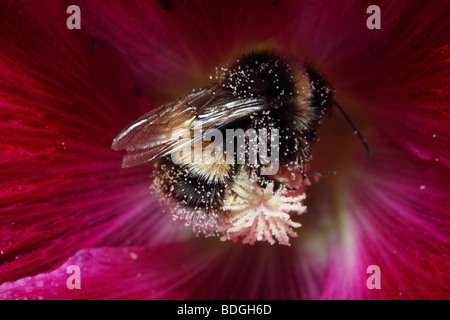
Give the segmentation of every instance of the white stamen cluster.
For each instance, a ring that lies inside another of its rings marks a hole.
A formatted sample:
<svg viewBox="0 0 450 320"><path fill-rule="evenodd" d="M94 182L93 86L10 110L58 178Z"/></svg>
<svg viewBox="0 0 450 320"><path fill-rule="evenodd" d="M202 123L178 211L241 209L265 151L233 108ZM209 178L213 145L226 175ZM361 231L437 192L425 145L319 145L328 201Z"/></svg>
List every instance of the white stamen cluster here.
<svg viewBox="0 0 450 320"><path fill-rule="evenodd" d="M256 183L256 177L249 177L247 173L242 170L239 174L233 187L228 190L225 197L223 209L227 211L226 223L228 225L221 240L236 240L241 237L243 243L253 244L257 241L267 241L272 245L276 243L289 246L290 237L297 237L297 233L293 229L301 226L301 224L292 221L290 213L293 212L300 214L306 211L306 207L302 205L302 201L306 198L305 194L294 196L288 196L285 187L274 192L274 183L270 181L264 189Z"/></svg>

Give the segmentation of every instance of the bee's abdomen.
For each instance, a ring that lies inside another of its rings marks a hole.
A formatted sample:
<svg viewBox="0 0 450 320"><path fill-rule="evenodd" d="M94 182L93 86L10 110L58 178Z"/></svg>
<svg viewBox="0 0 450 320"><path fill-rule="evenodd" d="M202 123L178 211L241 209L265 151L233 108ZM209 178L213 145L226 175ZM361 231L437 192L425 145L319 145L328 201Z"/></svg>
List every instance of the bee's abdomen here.
<svg viewBox="0 0 450 320"><path fill-rule="evenodd" d="M159 160L159 175L161 180L160 190L168 196L177 200L186 206L195 209L202 208L207 212L219 209L223 202L224 193L226 188L230 183L233 169L230 167L229 171L222 174L220 178L212 179L199 173L202 169L193 167L193 165L174 164L168 156ZM197 164L200 166L203 164Z"/></svg>

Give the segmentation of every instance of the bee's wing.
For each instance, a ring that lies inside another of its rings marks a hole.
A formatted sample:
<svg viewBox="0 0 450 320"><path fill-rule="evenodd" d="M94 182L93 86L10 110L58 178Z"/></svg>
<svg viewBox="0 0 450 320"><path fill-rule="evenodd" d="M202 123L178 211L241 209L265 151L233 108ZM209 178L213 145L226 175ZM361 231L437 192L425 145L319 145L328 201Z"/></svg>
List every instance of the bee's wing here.
<svg viewBox="0 0 450 320"><path fill-rule="evenodd" d="M122 167L133 167L180 150L192 144L197 140L202 138L209 129L218 129L234 121L273 106L273 101L263 97L244 99L228 94L220 93L219 88L209 86L186 95L147 113L127 126L113 141L112 150L127 150L123 160ZM180 137L192 137L195 132L195 139L180 139Z"/></svg>

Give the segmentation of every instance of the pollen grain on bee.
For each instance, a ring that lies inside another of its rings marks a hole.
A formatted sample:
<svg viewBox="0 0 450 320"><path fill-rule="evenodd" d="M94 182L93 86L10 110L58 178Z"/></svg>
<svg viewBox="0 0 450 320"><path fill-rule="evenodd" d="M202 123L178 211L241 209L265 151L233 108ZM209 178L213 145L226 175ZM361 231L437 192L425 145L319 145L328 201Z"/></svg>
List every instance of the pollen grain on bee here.
<svg viewBox="0 0 450 320"><path fill-rule="evenodd" d="M194 130L194 135L187 133L183 135L178 132L172 132L173 138L181 140L185 147L171 154L171 159L173 163L178 165L187 163L204 164L249 164L257 167L261 165L260 171L261 175L273 175L278 172L280 159L279 155L280 145L280 136L279 129L275 128L271 128L269 133L268 128L262 128L257 131L252 127L246 130L240 129L225 129L225 139L224 134L220 129L211 129L204 132L201 127Z"/></svg>

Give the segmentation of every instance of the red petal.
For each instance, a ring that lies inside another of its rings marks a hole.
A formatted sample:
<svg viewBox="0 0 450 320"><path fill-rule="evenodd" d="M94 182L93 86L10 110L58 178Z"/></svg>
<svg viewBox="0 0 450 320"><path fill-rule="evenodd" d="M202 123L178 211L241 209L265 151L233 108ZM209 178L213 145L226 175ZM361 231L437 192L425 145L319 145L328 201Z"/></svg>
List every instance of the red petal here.
<svg viewBox="0 0 450 320"><path fill-rule="evenodd" d="M0 177L0 283L47 270L82 248L99 245L140 244L169 241L171 237L165 228L168 218L157 211L157 205L148 191L149 167L127 171L120 169L122 155L109 149L113 138L128 122L152 106L142 97L138 97L133 77L117 52L76 30L68 30L65 25L66 7L57 3L27 3L7 2L2 4L1 12L9 12L0 21L2 49L0 53L0 120L3 124L0 128Z"/></svg>
<svg viewBox="0 0 450 320"><path fill-rule="evenodd" d="M210 82L206 73L213 74L215 68L248 46L258 44L286 28L298 4L294 1L282 1L277 3L272 0L259 1L261 0L245 1L233 0L231 1L201 1L173 2L173 6L168 8L160 5L157 1L133 1L109 3L97 1L80 1L83 14L83 26L90 32L111 43L127 57L150 96L162 102Z"/></svg>

